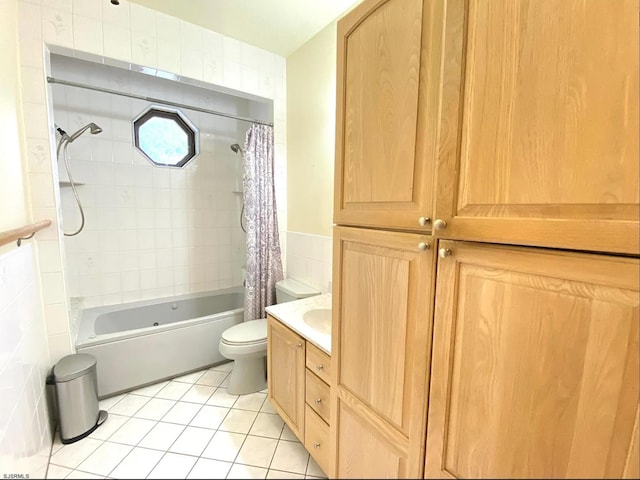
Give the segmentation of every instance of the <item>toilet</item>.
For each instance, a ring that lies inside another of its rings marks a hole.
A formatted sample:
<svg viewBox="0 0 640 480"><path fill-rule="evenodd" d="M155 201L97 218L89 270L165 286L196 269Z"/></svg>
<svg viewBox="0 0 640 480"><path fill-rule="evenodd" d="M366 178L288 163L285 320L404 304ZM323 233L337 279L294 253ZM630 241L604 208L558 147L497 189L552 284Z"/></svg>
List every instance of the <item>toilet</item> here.
<svg viewBox="0 0 640 480"><path fill-rule="evenodd" d="M229 380L228 393L234 395L241 395L256 392L266 388L267 322L265 318L241 323L229 328L222 333L219 345L219 351L226 358L234 360L234 364ZM276 283L276 303L283 303L317 295L321 293L317 290L292 279L285 279Z"/></svg>

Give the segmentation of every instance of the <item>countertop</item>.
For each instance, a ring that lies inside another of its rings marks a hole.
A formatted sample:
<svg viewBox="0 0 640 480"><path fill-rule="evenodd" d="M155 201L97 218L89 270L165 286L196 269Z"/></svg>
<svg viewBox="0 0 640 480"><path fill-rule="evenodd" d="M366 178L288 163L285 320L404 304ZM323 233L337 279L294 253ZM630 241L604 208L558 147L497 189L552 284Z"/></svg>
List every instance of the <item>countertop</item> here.
<svg viewBox="0 0 640 480"><path fill-rule="evenodd" d="M331 309L332 305L332 297L330 293L320 295L281 304L272 305L266 308L267 313L271 315L322 350L329 355L331 355L331 335L322 333L308 325L303 319L303 316L307 311L320 308L325 309Z"/></svg>

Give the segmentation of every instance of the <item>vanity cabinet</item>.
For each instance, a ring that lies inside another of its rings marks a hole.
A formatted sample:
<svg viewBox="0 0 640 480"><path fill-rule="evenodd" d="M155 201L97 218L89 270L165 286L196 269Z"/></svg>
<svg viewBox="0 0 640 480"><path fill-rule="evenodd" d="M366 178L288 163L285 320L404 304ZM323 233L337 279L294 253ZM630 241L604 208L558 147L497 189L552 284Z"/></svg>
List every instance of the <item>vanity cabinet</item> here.
<svg viewBox="0 0 640 480"><path fill-rule="evenodd" d="M638 478L639 314L639 263L637 259L460 242L442 241L440 247L452 253L438 261L431 382L427 428L425 478Z"/></svg>
<svg viewBox="0 0 640 480"><path fill-rule="evenodd" d="M332 364L331 357L273 317L268 314L267 325L268 397L275 409L324 471L328 473L330 466L330 387Z"/></svg>
<svg viewBox="0 0 640 480"><path fill-rule="evenodd" d="M306 346L305 339L268 314L267 319L267 371L268 397L275 409L284 420L295 435L299 438L304 439L305 372Z"/></svg>
<svg viewBox="0 0 640 480"><path fill-rule="evenodd" d="M424 460L424 447L431 341L431 311L435 253L432 237L422 234L400 233L359 228L334 227L334 254L332 348L333 369L331 399L331 432L334 466L331 476L339 478L397 478L421 476Z"/></svg>

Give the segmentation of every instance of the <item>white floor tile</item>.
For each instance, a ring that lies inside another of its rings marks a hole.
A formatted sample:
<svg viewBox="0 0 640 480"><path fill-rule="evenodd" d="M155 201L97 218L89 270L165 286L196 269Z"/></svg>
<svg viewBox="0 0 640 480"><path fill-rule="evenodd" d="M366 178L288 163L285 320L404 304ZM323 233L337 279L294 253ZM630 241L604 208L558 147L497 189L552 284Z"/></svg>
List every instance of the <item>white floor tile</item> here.
<svg viewBox="0 0 640 480"><path fill-rule="evenodd" d="M296 473L305 474L309 456L309 454L300 442L294 442L279 440L271 465L271 469L281 470Z"/></svg>
<svg viewBox="0 0 640 480"><path fill-rule="evenodd" d="M232 370L234 362L232 361L228 361L230 362L223 363L210 368L209 370L213 370L229 372Z"/></svg>
<svg viewBox="0 0 640 480"><path fill-rule="evenodd" d="M214 429L218 429L220 425L230 410L228 408L206 405L204 405L191 421L189 425L193 426Z"/></svg>
<svg viewBox="0 0 640 480"><path fill-rule="evenodd" d="M170 479L182 479L186 478L196 461L197 457L190 456L173 453L167 453L160 461L148 476L147 478Z"/></svg>
<svg viewBox="0 0 640 480"><path fill-rule="evenodd" d="M210 386L219 386L224 380L228 374L228 372L215 370L209 370L200 377L196 383L198 384Z"/></svg>
<svg viewBox="0 0 640 480"><path fill-rule="evenodd" d="M174 406L176 402L171 400L162 399L156 398L152 398L134 415L138 418L142 418L152 420L159 420Z"/></svg>
<svg viewBox="0 0 640 480"><path fill-rule="evenodd" d="M221 387L216 389L216 390L207 402L207 404L217 406L228 407L232 407L236 401L240 397L237 395L229 395L227 389Z"/></svg>
<svg viewBox="0 0 640 480"><path fill-rule="evenodd" d="M185 425L189 424L202 407L202 405L200 404L178 401L161 420L165 422L177 423Z"/></svg>
<svg viewBox="0 0 640 480"><path fill-rule="evenodd" d="M151 430L142 440L137 446L167 451L182 432L184 430L184 426L175 424L159 422Z"/></svg>
<svg viewBox="0 0 640 480"><path fill-rule="evenodd" d="M104 410L110 411L112 407L125 397L128 394L122 394L115 396L104 399L99 401L99 409Z"/></svg>
<svg viewBox="0 0 640 480"><path fill-rule="evenodd" d="M183 401L203 404L207 402L207 401L217 388L203 385L193 385L184 395L180 400Z"/></svg>
<svg viewBox="0 0 640 480"><path fill-rule="evenodd" d="M72 479L102 479L107 478L107 477L90 473L78 470L74 470L65 478Z"/></svg>
<svg viewBox="0 0 640 480"><path fill-rule="evenodd" d="M328 477L320 477L308 475L305 475L304 478L307 479L316 479L318 480L325 479Z"/></svg>
<svg viewBox="0 0 640 480"><path fill-rule="evenodd" d="M206 371L207 370L203 370L199 371L177 377L171 380L174 381L181 382L185 383L194 384Z"/></svg>
<svg viewBox="0 0 640 480"><path fill-rule="evenodd" d="M250 466L239 464L234 464L231 469L228 475L227 474L227 479L265 479L268 471L267 469L258 467Z"/></svg>
<svg viewBox="0 0 640 480"><path fill-rule="evenodd" d="M296 436L285 423L283 429L280 439L283 440L294 441L296 442L300 440L296 437Z"/></svg>
<svg viewBox="0 0 640 480"><path fill-rule="evenodd" d="M191 384L177 381L171 381L156 394L156 398L160 398L172 400L179 400L190 388Z"/></svg>
<svg viewBox="0 0 640 480"><path fill-rule="evenodd" d="M133 479L144 478L149 474L165 453L161 451L135 447L124 459L110 474L111 478Z"/></svg>
<svg viewBox="0 0 640 480"><path fill-rule="evenodd" d="M89 437L90 438L101 440L106 440L124 424L130 417L113 414L109 413L109 414L105 422L96 429Z"/></svg>
<svg viewBox="0 0 640 480"><path fill-rule="evenodd" d="M122 399L112 407L108 411L115 414L128 416L132 416L136 413L150 400L148 397L136 395L128 394Z"/></svg>
<svg viewBox="0 0 640 480"><path fill-rule="evenodd" d="M168 381L163 381L165 382L161 382L137 389L131 392L133 394L153 397L169 383Z"/></svg>
<svg viewBox="0 0 640 480"><path fill-rule="evenodd" d="M106 476L118 465L131 450L132 446L108 442L105 442L100 446L85 460L76 468L82 471L96 474Z"/></svg>
<svg viewBox="0 0 640 480"><path fill-rule="evenodd" d="M53 455L60 449L64 447L64 445L61 441L59 429L55 429L53 441L51 455Z"/></svg>
<svg viewBox="0 0 640 480"><path fill-rule="evenodd" d="M277 412L273 406L272 405L269 399L267 398L263 404L260 411L266 413L277 414Z"/></svg>
<svg viewBox="0 0 640 480"><path fill-rule="evenodd" d="M171 452L189 455L200 456L216 431L214 430L187 426L169 449Z"/></svg>
<svg viewBox="0 0 640 480"><path fill-rule="evenodd" d="M73 469L75 468L100 446L103 442L99 440L89 438L85 438L77 442L67 445L65 445L54 454L51 458L51 463L57 465Z"/></svg>
<svg viewBox="0 0 640 480"><path fill-rule="evenodd" d="M306 475L315 477L326 478L326 474L317 463L311 455L307 466Z"/></svg>
<svg viewBox="0 0 640 480"><path fill-rule="evenodd" d="M232 465L231 463L203 458L199 458L187 478L192 479L225 479Z"/></svg>
<svg viewBox="0 0 640 480"><path fill-rule="evenodd" d="M221 387L228 388L230 379L230 375L229 374L219 386Z"/></svg>
<svg viewBox="0 0 640 480"><path fill-rule="evenodd" d="M277 439L251 436L249 435L246 439L235 461L237 463L261 467L268 468L273 457L278 441Z"/></svg>
<svg viewBox="0 0 640 480"><path fill-rule="evenodd" d="M258 393L253 393L244 395L240 395L238 399L235 403L233 407L235 409L239 409L255 411L260 411L261 408L266 398L266 394L257 392Z"/></svg>
<svg viewBox="0 0 640 480"><path fill-rule="evenodd" d="M56 465L50 464L48 469L46 479L63 479L72 472L72 469Z"/></svg>
<svg viewBox="0 0 640 480"><path fill-rule="evenodd" d="M222 423L219 428L220 430L238 433L248 433L254 421L257 416L257 412L231 409Z"/></svg>
<svg viewBox="0 0 640 480"><path fill-rule="evenodd" d="M113 442L126 444L134 446L138 444L156 424L157 421L138 418L133 417L129 419L122 427L109 438L109 441Z"/></svg>
<svg viewBox="0 0 640 480"><path fill-rule="evenodd" d="M266 479L304 479L305 477L304 475L276 470L269 469Z"/></svg>
<svg viewBox="0 0 640 480"><path fill-rule="evenodd" d="M258 413L258 414L249 433L250 435L254 435L279 439L283 429L284 422L280 416L276 414Z"/></svg>
<svg viewBox="0 0 640 480"><path fill-rule="evenodd" d="M203 457L230 462L234 461L247 435L221 431L217 431L202 454Z"/></svg>

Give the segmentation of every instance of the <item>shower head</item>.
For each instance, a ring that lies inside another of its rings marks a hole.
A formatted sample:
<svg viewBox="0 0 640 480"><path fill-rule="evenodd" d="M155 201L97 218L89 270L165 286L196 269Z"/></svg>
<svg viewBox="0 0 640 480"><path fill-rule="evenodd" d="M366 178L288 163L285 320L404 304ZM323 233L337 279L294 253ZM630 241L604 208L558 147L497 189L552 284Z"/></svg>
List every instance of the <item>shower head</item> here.
<svg viewBox="0 0 640 480"><path fill-rule="evenodd" d="M230 147L233 152L236 153L242 153L242 148L236 143L237 144L232 144Z"/></svg>
<svg viewBox="0 0 640 480"><path fill-rule="evenodd" d="M74 133L68 136L67 142L70 143L74 141L83 134L86 130L90 130L90 133L93 135L101 133L104 130L96 124L92 122L83 127Z"/></svg>

